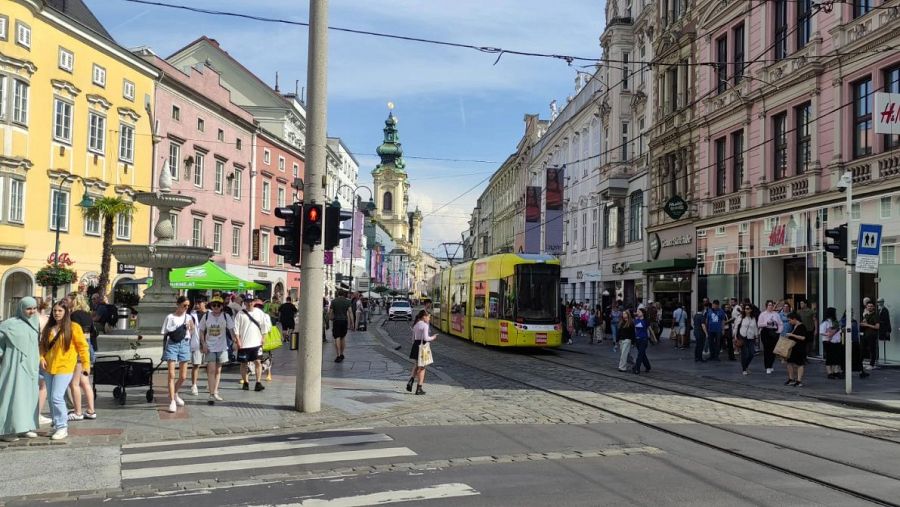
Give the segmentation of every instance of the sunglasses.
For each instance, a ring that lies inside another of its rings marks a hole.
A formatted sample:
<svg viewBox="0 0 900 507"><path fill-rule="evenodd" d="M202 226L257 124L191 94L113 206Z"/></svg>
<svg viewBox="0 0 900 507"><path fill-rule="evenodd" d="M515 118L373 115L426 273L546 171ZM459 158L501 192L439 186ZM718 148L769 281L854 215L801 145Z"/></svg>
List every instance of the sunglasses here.
<svg viewBox="0 0 900 507"><path fill-rule="evenodd" d="M191 305L188 303L184 303L186 304L180 305L185 308L190 308Z"/></svg>

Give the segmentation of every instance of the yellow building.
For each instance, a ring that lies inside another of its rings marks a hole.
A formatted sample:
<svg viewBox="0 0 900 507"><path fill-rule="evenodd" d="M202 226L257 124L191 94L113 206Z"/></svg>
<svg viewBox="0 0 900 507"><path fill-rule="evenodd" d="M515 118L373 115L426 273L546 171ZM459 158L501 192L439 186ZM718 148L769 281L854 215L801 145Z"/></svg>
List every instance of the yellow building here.
<svg viewBox="0 0 900 507"><path fill-rule="evenodd" d="M60 261L77 272L80 280L89 284L98 277L102 245L102 224L83 220L78 206L84 196L119 196L129 200L135 191L151 190L152 143L150 114L152 110L156 69L117 44L81 0L3 0L0 4L0 171L0 318L7 318L21 296L47 296L46 290L35 283L34 273L51 261L55 246L55 221L60 220ZM148 242L150 211L140 205L132 220L116 220L114 242ZM139 276L143 273L118 275L118 264L113 257L110 276L112 287L123 276Z"/></svg>

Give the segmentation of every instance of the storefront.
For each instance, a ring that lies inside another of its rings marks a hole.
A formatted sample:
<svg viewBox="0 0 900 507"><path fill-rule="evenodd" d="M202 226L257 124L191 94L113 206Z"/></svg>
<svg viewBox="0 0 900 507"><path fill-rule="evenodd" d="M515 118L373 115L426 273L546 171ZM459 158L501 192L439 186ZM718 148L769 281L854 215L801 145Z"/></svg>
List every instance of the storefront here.
<svg viewBox="0 0 900 507"><path fill-rule="evenodd" d="M672 313L679 303L691 310L693 301L694 273L697 265L695 233L693 226L687 225L649 233L648 242L647 262L636 263L630 268L643 272L646 280L648 298L663 305L663 321L670 319Z"/></svg>

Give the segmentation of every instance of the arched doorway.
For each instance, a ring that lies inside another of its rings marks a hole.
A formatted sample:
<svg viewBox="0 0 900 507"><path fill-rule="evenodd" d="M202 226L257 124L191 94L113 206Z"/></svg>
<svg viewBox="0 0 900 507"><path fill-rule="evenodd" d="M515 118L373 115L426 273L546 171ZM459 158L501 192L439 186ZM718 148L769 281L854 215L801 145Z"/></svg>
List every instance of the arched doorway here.
<svg viewBox="0 0 900 507"><path fill-rule="evenodd" d="M3 283L3 319L8 318L15 314L19 302L23 297L32 296L34 293L34 285L32 277L29 273L22 271L16 271L12 272L8 272Z"/></svg>

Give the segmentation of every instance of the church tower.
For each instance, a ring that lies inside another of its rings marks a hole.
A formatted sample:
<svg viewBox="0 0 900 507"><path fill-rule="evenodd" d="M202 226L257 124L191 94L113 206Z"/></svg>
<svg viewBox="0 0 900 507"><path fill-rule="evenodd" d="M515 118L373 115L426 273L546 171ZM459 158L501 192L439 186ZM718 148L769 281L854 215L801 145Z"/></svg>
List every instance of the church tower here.
<svg viewBox="0 0 900 507"><path fill-rule="evenodd" d="M372 172L377 210L375 219L381 223L391 236L394 241L401 245L412 241L407 213L409 185L397 129L398 119L391 112L385 122L383 143L375 150L382 160Z"/></svg>

